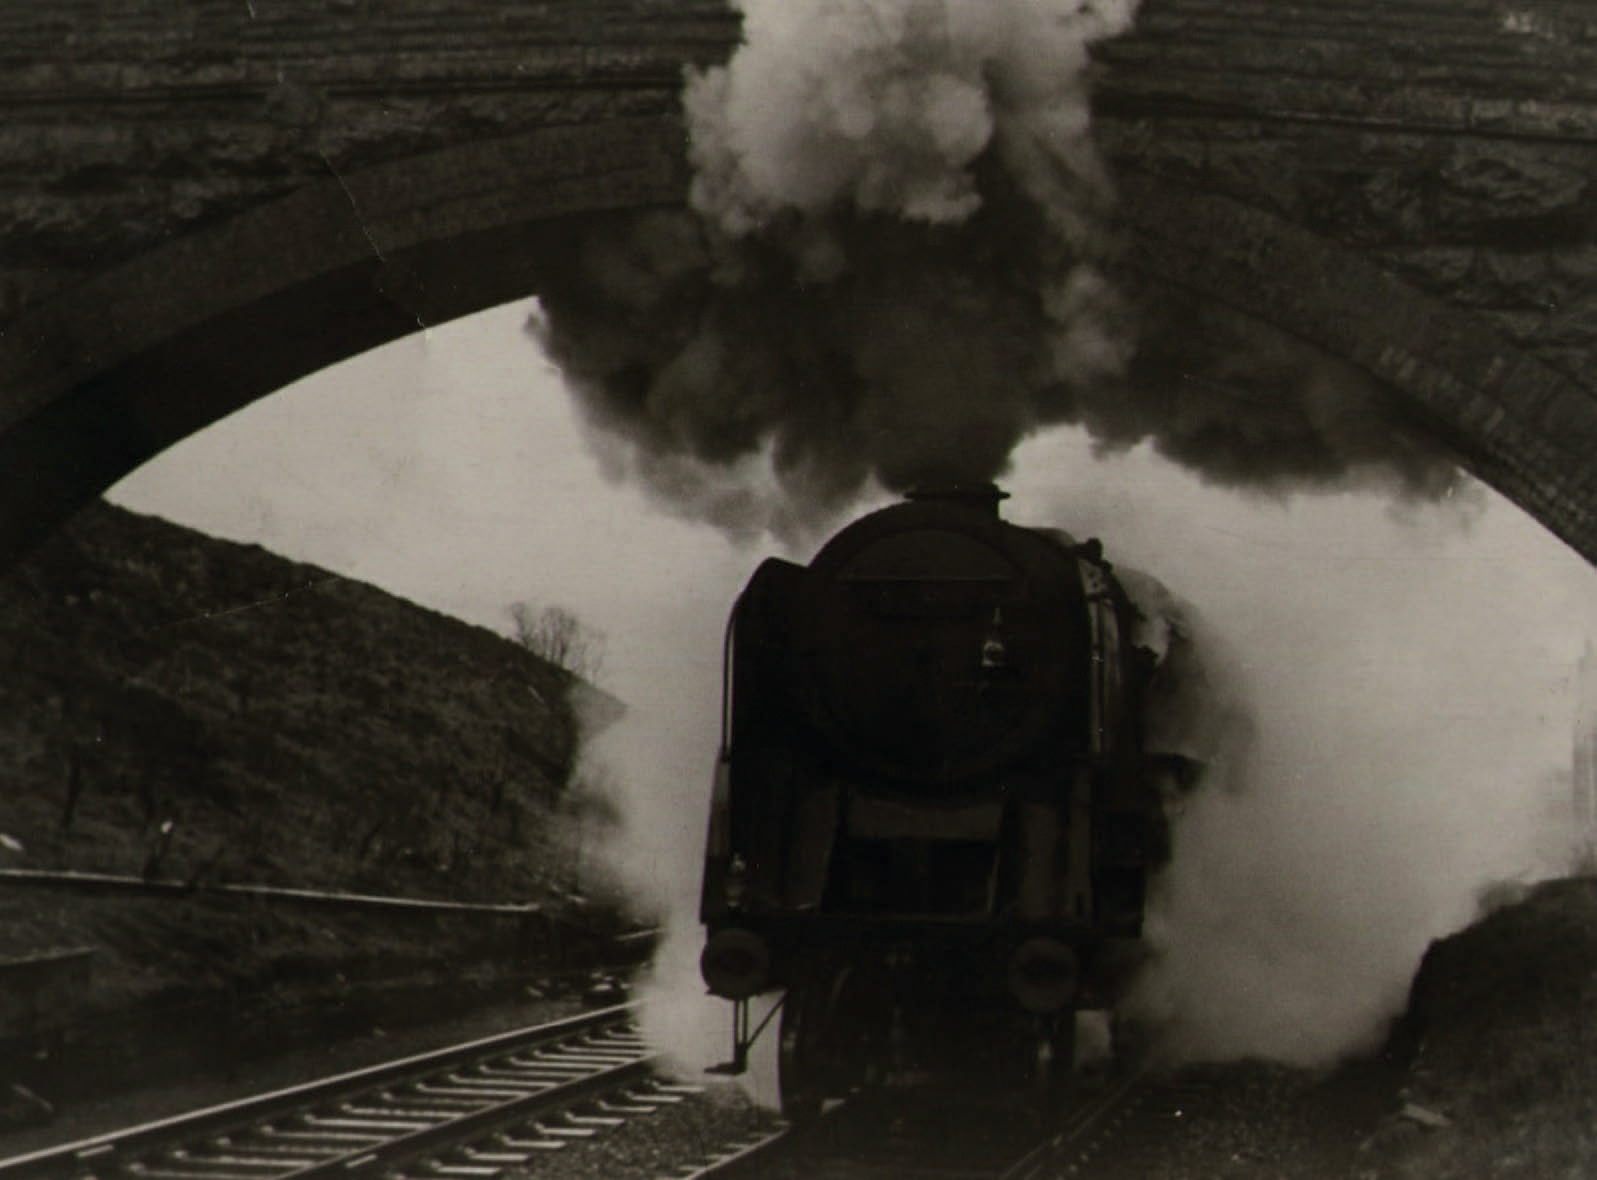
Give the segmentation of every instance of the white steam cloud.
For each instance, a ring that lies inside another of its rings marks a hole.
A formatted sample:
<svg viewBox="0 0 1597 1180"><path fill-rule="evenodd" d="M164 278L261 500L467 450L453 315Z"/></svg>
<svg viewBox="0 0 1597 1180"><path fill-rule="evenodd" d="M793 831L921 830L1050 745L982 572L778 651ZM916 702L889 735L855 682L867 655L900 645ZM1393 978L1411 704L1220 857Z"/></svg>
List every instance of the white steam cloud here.
<svg viewBox="0 0 1597 1180"><path fill-rule="evenodd" d="M607 653L606 687L627 703L627 714L583 749L581 777L605 787L620 811L620 827L607 830L599 853L648 918L660 922L665 935L653 961L633 986L643 1005L643 1028L652 1045L688 1074L728 1059L731 1051L730 1007L707 994L696 965L703 940L698 908L711 779L719 742L722 639L732 605L758 559L758 553L732 547L706 529L696 538L680 529L674 542L681 550L669 592L637 609L634 629L617 628ZM767 1037L756 1062L761 1071L747 1080L758 1100L775 1105L774 1033ZM634 552L628 559L672 566L672 560Z"/></svg>
<svg viewBox="0 0 1597 1180"><path fill-rule="evenodd" d="M1107 183L1088 134L1087 45L1129 29L1137 5L1121 0L740 0L746 44L727 66L695 77L684 96L693 134L694 204L734 238L758 231L786 212L821 215L843 208L930 223L964 222L982 203L973 167L991 145L1035 205L1048 210L1065 240L1089 249L1092 223L1082 214L1107 196Z"/></svg>
<svg viewBox="0 0 1597 1180"><path fill-rule="evenodd" d="M1168 1051L1185 1060L1257 1056L1299 1064L1323 1064L1374 1045L1403 1005L1413 972L1428 942L1472 920L1483 888L1567 872L1571 848L1566 825L1575 692L1570 675L1597 614L1597 581L1578 558L1500 499L1487 499L1477 486L1453 501L1394 509L1375 493L1251 502L1200 484L1142 450L1114 462L1094 463L1079 436L1042 441L1019 455L1013 518L1052 518L1077 532L1103 535L1110 558L1153 570L1192 604L1203 624L1207 671L1210 776L1177 820L1175 859L1160 885L1147 932L1158 955L1133 1000L1136 1011L1161 1023Z"/></svg>

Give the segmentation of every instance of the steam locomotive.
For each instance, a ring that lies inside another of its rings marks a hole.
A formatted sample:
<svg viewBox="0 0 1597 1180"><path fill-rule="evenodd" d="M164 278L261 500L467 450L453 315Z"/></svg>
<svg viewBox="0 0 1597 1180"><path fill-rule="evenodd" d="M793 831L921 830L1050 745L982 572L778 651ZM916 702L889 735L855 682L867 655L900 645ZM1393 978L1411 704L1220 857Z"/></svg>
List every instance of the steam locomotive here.
<svg viewBox="0 0 1597 1180"><path fill-rule="evenodd" d="M747 1066L753 996L782 991L779 1070L784 1112L799 1119L856 1090L957 1076L1056 1091L1072 1067L1077 1010L1112 1005L1141 933L1149 876L1169 855L1164 803L1186 768L1144 749L1146 699L1158 660L1137 641L1143 620L1096 542L1005 523L997 508L1005 493L984 485L923 491L844 527L804 566L772 558L760 566L735 604L727 631L721 749L714 783L700 903L706 938L699 967L710 992L734 1003L733 1073Z"/></svg>

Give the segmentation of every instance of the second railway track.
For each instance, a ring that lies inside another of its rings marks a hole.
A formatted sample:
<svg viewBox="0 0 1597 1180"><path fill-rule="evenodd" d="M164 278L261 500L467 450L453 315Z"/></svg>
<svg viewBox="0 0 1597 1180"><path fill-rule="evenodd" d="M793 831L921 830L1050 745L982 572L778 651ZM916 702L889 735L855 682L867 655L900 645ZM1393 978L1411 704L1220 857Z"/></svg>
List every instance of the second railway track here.
<svg viewBox="0 0 1597 1180"><path fill-rule="evenodd" d="M312 1180L324 1177L402 1177L412 1174L478 1180L517 1167L680 1098L693 1090L656 1077L653 1059L633 1023L631 1007L623 1005L527 1030L509 1033L1 1161L0 1180Z"/></svg>

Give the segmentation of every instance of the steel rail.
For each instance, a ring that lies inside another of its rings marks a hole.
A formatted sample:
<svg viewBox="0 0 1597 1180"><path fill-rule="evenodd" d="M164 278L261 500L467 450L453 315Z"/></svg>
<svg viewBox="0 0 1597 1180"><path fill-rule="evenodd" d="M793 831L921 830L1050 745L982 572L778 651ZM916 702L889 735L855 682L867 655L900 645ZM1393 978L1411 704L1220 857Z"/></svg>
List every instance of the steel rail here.
<svg viewBox="0 0 1597 1180"><path fill-rule="evenodd" d="M269 901L273 900L382 911L412 911L425 914L466 915L476 914L522 918L541 915L557 919L560 915L541 903L474 903L435 899L379 895L260 884L176 880L84 871L0 868L0 882L12 887L28 887L94 894L109 893L188 898L211 895Z"/></svg>
<svg viewBox="0 0 1597 1180"><path fill-rule="evenodd" d="M736 1180L741 1177L757 1177L767 1174L769 1164L785 1150L794 1133L790 1126L782 1126L751 1141L745 1140L733 1142L715 1158L701 1167L689 1173L672 1172L672 1180Z"/></svg>
<svg viewBox="0 0 1597 1180"><path fill-rule="evenodd" d="M1029 1145L1016 1144L1010 1156L1000 1147L987 1161L969 1157L956 1162L943 1156L947 1140L934 1132L929 1139L924 1128L897 1143L895 1152L885 1156L876 1135L860 1136L858 1128L840 1133L845 1146L817 1147L816 1128L836 1121L849 1104L828 1112L815 1126L803 1128L783 1126L755 1139L730 1140L717 1156L691 1172L672 1171L672 1180L755 1180L776 1174L782 1164L795 1174L821 1180L835 1175L860 1180L877 1177L935 1176L965 1180L1035 1180L1078 1173L1112 1133L1117 1130L1146 1094L1146 1079L1139 1070L1120 1079L1102 1093L1081 1096L1051 1129L1039 1127ZM973 1117L983 1119L987 1116L978 1111Z"/></svg>
<svg viewBox="0 0 1597 1180"><path fill-rule="evenodd" d="M1061 1127L1002 1174L1001 1180L1036 1180L1061 1174L1072 1164L1078 1164L1095 1149L1102 1137L1116 1129L1146 1094L1146 1073L1137 1068L1091 1101L1069 1111Z"/></svg>
<svg viewBox="0 0 1597 1180"><path fill-rule="evenodd" d="M249 1177L253 1180L304 1180L330 1176L353 1177L394 1168L400 1162L580 1105L649 1078L654 1061L632 1029L633 1005L619 1005L549 1024L488 1037L0 1161L0 1180L55 1180L62 1177ZM521 1158L565 1140L560 1133L530 1141ZM674 1100L678 1095L666 1093L655 1104Z"/></svg>

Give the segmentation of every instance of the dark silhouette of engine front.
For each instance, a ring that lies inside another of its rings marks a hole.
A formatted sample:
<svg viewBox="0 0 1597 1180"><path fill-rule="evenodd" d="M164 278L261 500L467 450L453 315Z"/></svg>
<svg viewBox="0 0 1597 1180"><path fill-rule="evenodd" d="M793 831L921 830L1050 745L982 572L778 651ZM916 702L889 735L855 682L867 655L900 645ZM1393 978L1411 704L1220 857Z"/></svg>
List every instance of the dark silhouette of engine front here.
<svg viewBox="0 0 1597 1180"><path fill-rule="evenodd" d="M1077 1009L1111 1004L1140 938L1149 873L1169 856L1163 800L1181 766L1144 750L1144 704L1155 660L1135 642L1141 618L1094 540L1080 545L1063 533L1018 527L999 518L997 489L985 486L922 492L848 525L805 566L768 559L740 595L729 624L723 738L712 802L700 915L708 931L700 966L711 991L739 1004L736 1068L747 1054L749 997L783 990L781 1063L784 1107L800 1116L857 1088L953 1073L1052 1087L1069 1071Z"/></svg>

